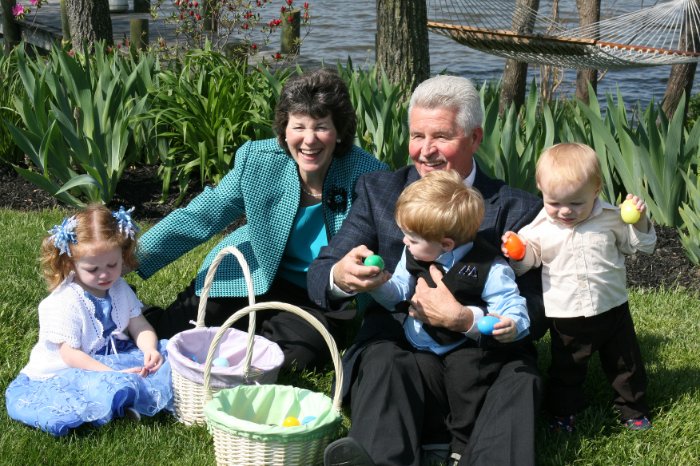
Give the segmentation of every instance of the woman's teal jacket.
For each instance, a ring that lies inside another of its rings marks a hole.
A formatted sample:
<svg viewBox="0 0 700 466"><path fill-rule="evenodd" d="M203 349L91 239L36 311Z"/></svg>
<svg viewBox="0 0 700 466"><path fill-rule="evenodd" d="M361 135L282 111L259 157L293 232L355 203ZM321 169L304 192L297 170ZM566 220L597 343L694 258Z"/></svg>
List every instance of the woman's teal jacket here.
<svg viewBox="0 0 700 466"><path fill-rule="evenodd" d="M247 223L226 235L208 254L199 269L196 280L196 293L200 294L208 268L216 255L224 247L235 246L243 253L250 268L256 296L265 293L275 278L300 202L300 182L296 163L279 145L276 138L246 143L237 151L233 168L216 187L207 187L184 208L176 209L142 235L139 241L138 256L140 265L138 271L140 277L147 278L185 253L206 241L245 215ZM325 225L330 238L338 231L352 204L355 184L359 176L366 172L386 169L385 165L360 148L353 146L348 153L341 157L334 156L324 182L322 202ZM248 295L242 271L236 258L229 255L220 264L210 291L212 297L243 297Z"/></svg>

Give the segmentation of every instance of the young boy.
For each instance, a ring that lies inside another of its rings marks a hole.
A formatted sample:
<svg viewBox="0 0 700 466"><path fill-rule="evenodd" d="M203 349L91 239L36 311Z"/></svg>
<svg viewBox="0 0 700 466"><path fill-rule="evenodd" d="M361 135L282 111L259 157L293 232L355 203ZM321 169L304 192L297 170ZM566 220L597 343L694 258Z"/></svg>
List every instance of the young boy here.
<svg viewBox="0 0 700 466"><path fill-rule="evenodd" d="M533 221L518 233L524 241L526 248L525 257L520 261L510 261L517 275L541 264L546 316L551 319L550 331L552 360L549 371L548 391L545 399L552 417L550 429L568 432L574 432L575 414L585 407L583 386L590 357L597 350L604 371L616 394L614 402L624 424L632 430L644 430L651 427L649 408L645 402L647 378L628 305L624 256L638 251L652 253L657 242L654 227L644 214L647 205L635 195L626 195L641 215L635 224L625 224L621 218L619 208L598 199L602 184L601 171L596 153L586 145L574 143L557 144L543 152L536 165L536 180L543 197L544 208ZM514 232L507 232L502 236L505 241Z"/></svg>
<svg viewBox="0 0 700 466"><path fill-rule="evenodd" d="M405 251L390 280L370 293L375 300L387 309L399 312L406 312L418 278L424 278L430 287L436 286L430 274L430 265L436 265L444 274L442 281L462 305L479 306L474 315L483 316L482 308L499 319L492 333L493 337L474 335L472 331L465 334L430 326L410 316L406 317L403 325L407 341L416 348L430 354L445 367L445 388L449 405L444 410L450 412L447 423L453 438L451 448L454 453L461 453L468 443L478 410L488 389L513 346L504 344L519 340L529 333L529 321L525 299L520 296L513 272L497 250L479 238L477 234L484 212L483 198L478 191L465 185L458 173L452 170L431 172L405 189L396 203L395 218L404 235Z"/></svg>

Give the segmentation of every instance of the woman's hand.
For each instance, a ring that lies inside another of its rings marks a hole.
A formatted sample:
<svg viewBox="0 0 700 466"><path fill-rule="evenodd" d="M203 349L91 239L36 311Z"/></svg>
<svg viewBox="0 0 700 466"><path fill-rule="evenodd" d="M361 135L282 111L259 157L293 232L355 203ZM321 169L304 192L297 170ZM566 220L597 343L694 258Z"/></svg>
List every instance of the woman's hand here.
<svg viewBox="0 0 700 466"><path fill-rule="evenodd" d="M459 332L466 332L473 326L473 314L469 308L461 305L447 288L442 281L443 274L436 266L430 265L430 274L437 287L432 289L423 278L417 280L415 292L410 302L409 315L420 321L436 327L440 327Z"/></svg>
<svg viewBox="0 0 700 466"><path fill-rule="evenodd" d="M363 260L374 253L367 246L362 245L352 249L339 261L333 266L333 279L335 286L347 293L357 293L369 291L378 287L387 281L391 275L387 272L382 271L379 267L373 266L364 266Z"/></svg>

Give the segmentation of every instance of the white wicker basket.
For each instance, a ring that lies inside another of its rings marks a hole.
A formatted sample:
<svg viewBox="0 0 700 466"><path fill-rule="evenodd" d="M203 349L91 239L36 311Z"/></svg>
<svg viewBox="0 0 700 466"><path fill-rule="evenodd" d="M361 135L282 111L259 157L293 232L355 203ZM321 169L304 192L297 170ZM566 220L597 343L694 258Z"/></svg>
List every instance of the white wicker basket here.
<svg viewBox="0 0 700 466"><path fill-rule="evenodd" d="M289 430L283 438L275 435L261 433L257 428L263 426L243 417L238 417L235 426L226 422L234 418L233 413L224 413L215 417L210 413L221 414L220 405L212 402L206 406L205 413L208 428L213 437L217 464L222 465L256 466L261 465L286 465L293 466L322 464L324 450L337 433L342 417L340 412L343 377L341 358L334 339L320 322L308 312L296 306L280 302L265 302L249 306L238 311L223 324L213 342L205 364L205 390L209 387L210 372L218 337L234 322L248 314L264 310L282 310L300 316L321 333L330 350L336 376L334 392L332 401L326 396L295 387L278 385L273 387L281 389L297 391L302 397L309 394L319 397L329 406L328 422L311 427L307 426L284 428ZM241 386L219 391L214 397L223 397L238 390L244 390L254 395L254 390L262 390L262 386ZM242 423L251 428L241 428ZM207 392L208 398L212 397L211 392Z"/></svg>
<svg viewBox="0 0 700 466"><path fill-rule="evenodd" d="M207 400L207 392L218 391L216 387L204 389L204 365L201 366L201 382L191 380L177 370L176 366L171 363L175 414L179 421L185 424L205 424L203 408ZM205 327L205 321L206 305L217 268L226 255L231 254L235 256L239 262L243 272L249 294L248 298L250 306L255 303L254 289L248 265L243 255L237 248L231 246L221 250L214 259L207 272L200 298L195 329L185 331L180 333L199 331ZM242 383L274 383L277 377L277 373L283 361L282 353L279 349L279 363L276 367L261 371L255 367L251 367L254 343L264 341L268 344L274 344L255 334L255 313L250 313L243 373L237 380L232 380L227 387L231 387ZM224 333L218 332L217 346ZM210 355L215 346L210 342ZM174 352L173 348L169 345L169 352Z"/></svg>

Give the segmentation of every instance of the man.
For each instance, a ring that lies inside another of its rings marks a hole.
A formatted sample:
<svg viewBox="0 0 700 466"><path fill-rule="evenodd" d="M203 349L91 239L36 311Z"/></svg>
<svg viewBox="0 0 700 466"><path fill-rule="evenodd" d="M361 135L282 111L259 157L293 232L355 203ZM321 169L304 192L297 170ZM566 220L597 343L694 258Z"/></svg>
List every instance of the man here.
<svg viewBox="0 0 700 466"><path fill-rule="evenodd" d="M310 267L308 274L308 288L311 299L330 310L342 310L352 297L380 286L389 276L363 264L363 259L373 253L383 256L388 271L393 271L402 255L403 234L393 220L394 205L403 188L432 170L455 169L484 196L486 211L479 232L484 239L500 249L500 236L507 230L516 231L533 219L542 206L535 196L509 187L502 182L488 178L474 163L473 156L482 139L482 114L478 92L468 79L450 76L438 76L425 81L414 90L409 106L409 154L414 164L391 173L373 173L362 176L356 186L357 199L341 229ZM326 465L355 464L420 465L421 444L449 443L443 422L450 422L440 360L432 355L415 349L405 339L401 320L370 300L363 317L363 322L353 345L344 357L345 399L350 401L352 424L348 437L332 443L325 452ZM534 464L534 417L539 404L540 380L536 366L536 353L531 340L510 346L508 360L493 383L479 412L470 442L464 452L451 452L451 464L467 465ZM433 266L430 271L437 288L431 288L420 278L408 314L431 325L465 333L477 347L479 335L476 324L483 315L483 309L460 305L441 282L441 272ZM535 308L541 313L541 283L536 272L518 283L522 294L528 299L532 333L540 336ZM365 295L360 295L361 306L369 301Z"/></svg>

